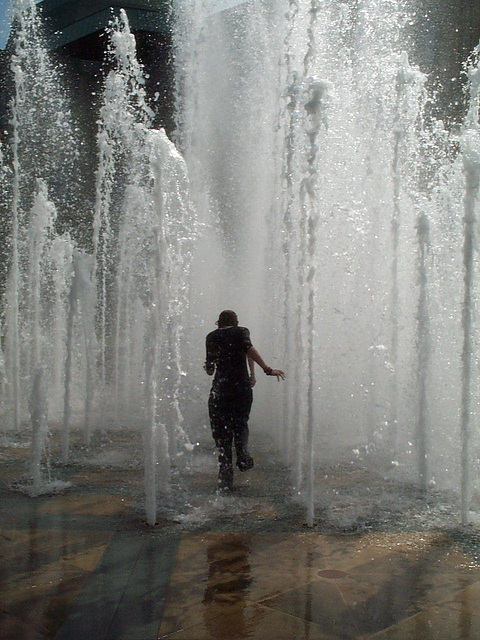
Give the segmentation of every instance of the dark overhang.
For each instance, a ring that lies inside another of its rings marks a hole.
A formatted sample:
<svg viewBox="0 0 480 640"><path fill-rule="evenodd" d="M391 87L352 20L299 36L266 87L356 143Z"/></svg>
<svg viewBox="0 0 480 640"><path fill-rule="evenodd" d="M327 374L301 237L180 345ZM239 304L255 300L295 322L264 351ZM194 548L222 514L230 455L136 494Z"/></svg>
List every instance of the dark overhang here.
<svg viewBox="0 0 480 640"><path fill-rule="evenodd" d="M38 5L45 18L50 46L56 49L80 40L90 35L103 32L113 17L118 16L122 7L126 11L132 31L165 34L170 33L170 17L169 0L44 0Z"/></svg>

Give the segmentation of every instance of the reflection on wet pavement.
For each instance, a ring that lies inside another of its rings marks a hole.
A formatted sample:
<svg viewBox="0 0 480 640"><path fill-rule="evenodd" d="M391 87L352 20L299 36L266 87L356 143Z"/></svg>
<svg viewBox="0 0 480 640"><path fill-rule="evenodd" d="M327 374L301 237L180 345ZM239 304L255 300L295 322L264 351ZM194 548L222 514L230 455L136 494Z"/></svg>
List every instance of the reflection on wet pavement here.
<svg viewBox="0 0 480 640"><path fill-rule="evenodd" d="M0 640L156 640L160 638L206 639L323 640L348 639L447 640L480 638L480 566L475 548L449 530L407 531L400 527L345 534L305 529L301 520L287 526L271 493L261 499L266 472L259 471L229 504L253 497L241 529L235 528L240 520L210 520L195 531L167 519L153 530L142 523L135 505L138 493L115 489L123 476L119 469L96 469L94 473L72 467L68 480L73 480L73 487L66 494L35 499L8 490L12 468L0 471L1 516L0 545ZM199 472L197 492L208 492L208 478ZM133 487L141 487L140 470L134 476Z"/></svg>

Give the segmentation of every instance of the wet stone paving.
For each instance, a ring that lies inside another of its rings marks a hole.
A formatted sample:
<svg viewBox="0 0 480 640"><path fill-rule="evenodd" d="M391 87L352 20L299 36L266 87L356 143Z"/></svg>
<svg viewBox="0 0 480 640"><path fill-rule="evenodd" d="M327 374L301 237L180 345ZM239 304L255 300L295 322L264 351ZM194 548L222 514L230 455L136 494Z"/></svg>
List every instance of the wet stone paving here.
<svg viewBox="0 0 480 640"><path fill-rule="evenodd" d="M72 465L52 465L51 474L69 484L60 494L31 497L19 490L30 452L24 441L0 442L0 640L154 640L162 638L193 640L220 639L311 640L358 639L447 640L480 638L480 546L476 528L461 534L450 504L437 495L421 502L414 489L394 484L385 474L375 474L364 465L339 465L318 470L317 484L324 497L314 529L307 529L301 501L292 499L287 470L271 456L264 462L257 442L255 469L236 478L236 488L231 496L215 496L215 459L209 447L198 447L189 462L173 471L172 495L159 505L158 526L147 527L142 510L141 440L131 435L115 451L108 438L97 442L89 456L78 445ZM391 508L395 497L399 505L397 512Z"/></svg>

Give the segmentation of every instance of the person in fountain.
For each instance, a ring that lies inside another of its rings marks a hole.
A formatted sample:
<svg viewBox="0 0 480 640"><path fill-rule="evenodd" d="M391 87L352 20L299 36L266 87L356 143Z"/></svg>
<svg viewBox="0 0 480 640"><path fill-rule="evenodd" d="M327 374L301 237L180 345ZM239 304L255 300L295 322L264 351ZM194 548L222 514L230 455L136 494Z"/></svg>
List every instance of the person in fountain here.
<svg viewBox="0 0 480 640"><path fill-rule="evenodd" d="M277 380L284 379L284 371L269 368L251 342L249 330L244 327L239 327L236 312L229 310L225 310L220 313L217 323L218 328L206 336L206 360L204 368L208 375L215 374L208 402L209 414L213 437L219 452L219 468L218 485L220 490L231 491L233 487L233 473L232 444L235 444L237 466L242 472L251 469L254 463L247 449L249 432L248 421L253 398L252 389L256 382L254 367L255 362L270 376L276 376Z"/></svg>

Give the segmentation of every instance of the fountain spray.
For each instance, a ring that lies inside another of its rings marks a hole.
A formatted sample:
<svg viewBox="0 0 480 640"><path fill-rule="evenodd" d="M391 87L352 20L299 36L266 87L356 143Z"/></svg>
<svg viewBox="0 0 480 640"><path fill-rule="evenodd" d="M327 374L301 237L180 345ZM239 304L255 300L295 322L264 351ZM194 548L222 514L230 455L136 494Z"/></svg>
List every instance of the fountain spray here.
<svg viewBox="0 0 480 640"><path fill-rule="evenodd" d="M27 232L29 244L28 251L28 266L27 281L30 291L28 292L30 317L28 334L32 343L29 350L30 356L27 366L29 371L36 371L41 362L41 335L42 331L41 304L41 293L42 277L45 271L47 257L45 253L49 251L53 230L57 216L57 212L53 203L49 200L47 186L44 180L38 178L37 189L30 215L30 225Z"/></svg>
<svg viewBox="0 0 480 640"><path fill-rule="evenodd" d="M419 292L417 312L417 378L419 390L419 404L416 437L419 481L422 491L426 491L428 486L428 467L427 463L428 457L427 438L428 414L427 387L431 350L429 309L428 304L428 282L427 255L430 245L430 227L427 215L423 212L419 214L416 225L418 244L418 280Z"/></svg>
<svg viewBox="0 0 480 640"><path fill-rule="evenodd" d="M11 70L14 90L10 105L10 147L11 177L8 186L11 215L10 260L6 296L5 323L5 366L14 428L18 430L22 417L22 409L26 408L20 399L31 397L31 390L23 387L29 379L28 373L34 371L41 360L42 345L51 337L50 332L43 332L42 322L49 314L48 286L45 276L51 266L50 245L57 216L57 207L59 200L64 211L74 206L75 198L70 198L72 167L78 148L70 111L62 89L58 71L51 62L42 35L42 24L34 0L16 0L13 5L13 16ZM58 193L61 184L63 193Z"/></svg>
<svg viewBox="0 0 480 640"><path fill-rule="evenodd" d="M7 376L12 386L13 422L14 429L18 431L20 420L20 346L19 323L20 272L19 261L19 248L20 182L21 168L19 158L20 132L20 120L19 113L24 101L24 72L23 68L26 44L25 19L25 3L19 0L14 6L14 19L17 23L17 31L15 43L15 51L12 57L11 67L14 78L14 95L10 103L12 130L12 158L13 170L12 193L11 263L7 290L8 307L6 315L7 341Z"/></svg>
<svg viewBox="0 0 480 640"><path fill-rule="evenodd" d="M109 330L108 309L112 302L112 293L108 275L113 272L117 249L116 234L113 226L118 225L113 206L119 188L118 181L123 171L135 185L145 176L141 166L145 166L145 133L151 122L153 114L147 103L142 68L137 59L135 38L130 29L126 12L122 9L119 17L112 21L109 32L110 36L108 54L113 66L105 81L97 138L99 153L99 160L96 178L96 194L93 229L93 241L95 261L94 276L97 280L99 290L100 380L103 393L105 393L107 378L107 334ZM118 400L119 371L118 366L118 332L114 366L116 395ZM117 328L120 323L120 311L117 307Z"/></svg>
<svg viewBox="0 0 480 640"><path fill-rule="evenodd" d="M401 220L401 209L400 205L401 191L401 143L405 134L401 118L401 109L405 86L403 68L397 72L396 93L396 113L393 134L394 142L392 166L393 178L393 208L391 224L393 255L391 267L392 280L391 291L391 321L392 325L391 348L393 370L392 375L392 390L389 426L389 442L392 453L396 451L397 443L398 417L398 355L399 321L399 286L398 281L399 239Z"/></svg>
<svg viewBox="0 0 480 640"><path fill-rule="evenodd" d="M286 75L288 85L286 93L288 102L286 106L287 121L285 135L284 164L283 175L286 182L285 198L283 218L283 241L282 245L284 265L284 304L283 311L284 355L283 362L290 363L293 350L291 308L293 297L292 287L293 269L290 247L293 241L294 227L293 217L294 213L295 194L293 178L296 122L297 118L299 85L296 72L292 68L291 42L299 9L297 0L290 0L288 16L288 28L284 40ZM293 386L287 385L283 394L283 449L287 462L292 463L293 459L294 426L293 424L292 407L294 403Z"/></svg>
<svg viewBox="0 0 480 640"><path fill-rule="evenodd" d="M315 311L315 264L317 247L316 238L316 229L318 224L319 212L316 196L316 191L318 176L318 137L323 127L327 129L326 112L326 103L328 91L328 82L317 79L310 79L311 63L314 58L316 50L315 31L317 16L320 6L317 0L312 0L310 8L309 42L304 61L305 74L308 79L307 100L304 106L306 113L306 126L305 130L309 143L307 154L307 174L301 184L302 203L307 211L307 226L308 268L307 274L308 294L307 320L308 324L308 387L307 394L308 406L306 446L308 462L307 476L308 480L307 491L307 526L312 527L314 520L314 461L315 457L314 434L314 343L315 331L314 327Z"/></svg>
<svg viewBox="0 0 480 640"><path fill-rule="evenodd" d="M73 338L74 322L78 301L80 258L79 254L74 254L73 261L73 275L68 300L67 332L66 337L66 347L64 401L64 405L62 435L62 460L65 465L68 461L69 457L71 417L71 395L72 373L73 345Z"/></svg>
<svg viewBox="0 0 480 640"><path fill-rule="evenodd" d="M31 417L32 429L31 468L33 487L34 491L38 492L41 488L42 484L41 469L41 463L42 451L45 446L45 439L47 435L47 425L48 413L45 383L45 371L41 366L37 366L33 374L33 379L31 395L29 402L29 406Z"/></svg>
<svg viewBox="0 0 480 640"><path fill-rule="evenodd" d="M480 89L480 67L479 63L480 45L475 49L473 60L467 70L469 85L470 103L461 140L462 148L463 167L465 176L463 265L464 269L464 296L462 312L463 343L462 358L462 393L461 416L461 522L464 527L468 526L471 487L470 458L472 388L471 383L475 336L474 337L475 263L474 259L476 236L476 228L478 223L477 206L480 184L480 134L479 111Z"/></svg>

